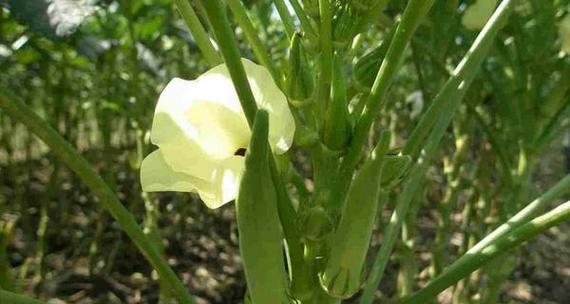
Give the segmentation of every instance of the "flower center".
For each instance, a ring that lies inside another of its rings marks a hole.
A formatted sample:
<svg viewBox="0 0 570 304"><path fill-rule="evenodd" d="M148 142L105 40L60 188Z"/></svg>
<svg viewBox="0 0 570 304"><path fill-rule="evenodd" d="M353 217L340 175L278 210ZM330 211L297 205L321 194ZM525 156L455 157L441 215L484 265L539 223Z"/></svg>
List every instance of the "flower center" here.
<svg viewBox="0 0 570 304"><path fill-rule="evenodd" d="M234 155L241 156L245 156L246 150L246 148L238 148L234 153Z"/></svg>

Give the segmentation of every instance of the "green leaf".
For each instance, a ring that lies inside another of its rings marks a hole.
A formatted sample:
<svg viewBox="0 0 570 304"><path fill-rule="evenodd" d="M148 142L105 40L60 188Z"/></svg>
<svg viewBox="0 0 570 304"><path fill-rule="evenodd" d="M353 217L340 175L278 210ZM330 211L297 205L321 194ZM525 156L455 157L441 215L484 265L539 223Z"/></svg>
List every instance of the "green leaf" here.
<svg viewBox="0 0 570 304"><path fill-rule="evenodd" d="M29 26L31 30L38 32L49 38L54 39L68 36L75 32L85 19L94 12L95 8L91 0L7 0L10 6L10 10L19 21Z"/></svg>

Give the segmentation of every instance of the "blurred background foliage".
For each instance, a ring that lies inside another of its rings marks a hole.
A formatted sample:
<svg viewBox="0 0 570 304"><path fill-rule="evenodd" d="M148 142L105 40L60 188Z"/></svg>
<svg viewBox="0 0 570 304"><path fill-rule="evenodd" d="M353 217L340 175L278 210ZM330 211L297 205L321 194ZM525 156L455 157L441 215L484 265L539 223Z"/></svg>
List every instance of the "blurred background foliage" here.
<svg viewBox="0 0 570 304"><path fill-rule="evenodd" d="M141 193L137 173L141 160L152 148L147 139L155 103L162 87L173 77L192 79L209 68L170 0L1 0L0 5L0 90L9 89L44 117L91 162L143 225L146 233L160 240L169 262L202 303L241 303L245 287L237 246L236 227L232 205L214 211L205 209L195 195L170 193L155 195ZM443 267L525 203L570 171L570 58L561 49L558 23L570 12L569 0L521 0L497 39L450 130L440 155L427 176L416 211L411 213L379 298L388 299L407 293L441 271ZM87 190L46 148L20 125L0 114L0 287L26 291L45 299L56 299L69 303L152 303L169 301L149 265ZM398 133L394 146L401 146L427 106L478 34L461 26L462 11L475 1L437 1L414 37L390 95L390 105L378 123ZM566 224L526 245L516 257L498 259L487 276L484 269L439 298L442 303L466 303L494 295L479 293L482 288L496 292L504 303L570 303L570 226ZM408 1L392 0L372 27L364 29L354 50L354 62L347 62L343 72L350 81L349 92L355 98L365 93L367 74L353 70L355 61L379 45ZM273 60L285 70L289 41L271 0L244 0L263 43L267 46ZM239 26L235 28L244 57L254 57ZM306 155L301 151L294 152L301 172L309 173ZM381 232L376 232L373 247L381 241ZM336 31L337 41L342 44L342 30ZM302 1L309 8L311 0ZM196 11L203 17L199 4Z"/></svg>

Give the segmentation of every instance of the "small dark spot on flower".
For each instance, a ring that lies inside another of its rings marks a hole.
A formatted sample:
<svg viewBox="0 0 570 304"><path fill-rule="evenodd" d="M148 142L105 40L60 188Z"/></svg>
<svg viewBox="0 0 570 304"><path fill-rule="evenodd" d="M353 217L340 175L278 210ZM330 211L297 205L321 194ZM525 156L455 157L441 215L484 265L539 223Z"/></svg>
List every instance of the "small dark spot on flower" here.
<svg viewBox="0 0 570 304"><path fill-rule="evenodd" d="M234 153L234 155L241 156L245 156L246 150L245 148L241 148L237 149Z"/></svg>

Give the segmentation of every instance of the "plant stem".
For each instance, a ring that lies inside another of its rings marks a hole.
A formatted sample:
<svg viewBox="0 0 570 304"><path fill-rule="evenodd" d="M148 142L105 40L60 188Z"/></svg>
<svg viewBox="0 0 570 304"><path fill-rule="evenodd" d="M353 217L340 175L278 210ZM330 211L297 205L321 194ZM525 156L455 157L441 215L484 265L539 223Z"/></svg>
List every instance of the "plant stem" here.
<svg viewBox="0 0 570 304"><path fill-rule="evenodd" d="M366 101L366 105L362 114L355 127L353 137L347 153L342 162L338 176L335 188L339 193L344 193L350 183L350 179L353 171L361 157L361 152L365 145L368 134L374 120L384 104L388 89L397 72L397 68L404 55L406 47L419 24L435 0L411 0L408 4L405 10L401 21L397 28L387 53L378 72L370 93ZM340 196L332 207L340 210L344 199Z"/></svg>
<svg viewBox="0 0 570 304"><path fill-rule="evenodd" d="M515 215L510 218L508 222L496 228L493 232L489 234L466 253L466 255L475 251L479 251L483 248L489 245L497 239L523 223L534 217L557 198L570 191L570 174L561 180L554 186L542 195L530 203Z"/></svg>
<svg viewBox="0 0 570 304"><path fill-rule="evenodd" d="M442 116L446 107L449 107L452 99L448 97L461 86L470 73L477 70L484 59L499 29L504 23L508 15L513 0L503 0L490 19L487 24L477 37L470 49L452 73L451 77L447 81L442 89L435 98L412 132L402 151L403 155L411 155L414 159L418 155L424 142L430 131L437 122ZM456 103L461 100L455 100Z"/></svg>
<svg viewBox="0 0 570 304"><path fill-rule="evenodd" d="M456 68L452 76L446 83L436 98L442 99L450 102L440 110L439 116L433 118L435 126L425 143L424 152L413 169L399 197L389 223L386 229L385 236L381 247L377 254L363 293L360 303L372 303L375 292L381 280L390 255L395 244L400 228L415 194L424 178L430 163L436 152L442 138L467 90L474 78L482 61L487 53L500 25L504 21L511 6L513 0L504 0L492 16L490 21L477 38L470 50ZM433 101L432 105L437 103Z"/></svg>
<svg viewBox="0 0 570 304"><path fill-rule="evenodd" d="M570 200L547 213L523 224L519 223L516 228L512 228L506 233L497 238L492 242L483 247L479 246L480 242L471 250L450 266L446 272L431 282L425 287L410 297L400 302L403 304L416 304L423 303L445 289L495 258L504 254L526 241L560 223L570 220ZM472 250L477 247L477 250Z"/></svg>
<svg viewBox="0 0 570 304"><path fill-rule="evenodd" d="M358 162L360 153L365 143L370 128L376 116L385 103L385 99L389 87L398 70L398 67L404 55L406 47L429 7L433 4L433 0L424 1L420 0L411 0L408 4L406 8L401 21L391 42L387 53L378 72L370 93L367 99L365 108L355 128L353 141L347 156L343 164L346 167L354 168Z"/></svg>
<svg viewBox="0 0 570 304"><path fill-rule="evenodd" d="M245 71L241 62L239 50L235 38L224 10L219 0L203 0L202 2L211 22L214 33L229 71L240 101L243 110L250 126L252 127L257 108ZM300 234L297 228L296 214L280 175L274 157L269 157L269 164L273 181L278 197L278 210L279 216L289 251L292 267L293 281L299 280L303 282L307 282L308 276L303 260L303 253L302 244L300 240Z"/></svg>
<svg viewBox="0 0 570 304"><path fill-rule="evenodd" d="M201 2L205 9L211 24L216 40L219 45L220 49L226 65L230 73L234 86L250 128L253 126L255 116L257 109L257 105L249 84L246 73L241 61L241 57L233 31L230 26L226 13L219 0L202 0Z"/></svg>
<svg viewBox="0 0 570 304"><path fill-rule="evenodd" d="M274 3L278 13L284 25L286 33L289 39L292 37L295 31L295 28L292 16L290 14L286 4L285 4L284 0L273 0Z"/></svg>
<svg viewBox="0 0 570 304"><path fill-rule="evenodd" d="M86 160L48 124L31 109L26 105L15 98L13 94L5 90L0 97L0 107L12 118L18 120L50 147L51 151L76 173L79 177L94 193L99 199L104 208L108 210L157 271L160 277L168 281L180 303L193 303L193 300L183 284L156 249L154 244L146 237L138 225L133 215L123 206L114 193ZM5 96L9 96L13 100L8 100Z"/></svg>
<svg viewBox="0 0 570 304"><path fill-rule="evenodd" d="M206 60L210 66L214 66L218 65L222 63L222 61L212 44L209 37L189 2L189 0L175 0L176 5L185 22L190 30L197 44L204 56Z"/></svg>
<svg viewBox="0 0 570 304"><path fill-rule="evenodd" d="M432 251L432 276L434 277L439 274L447 263L447 256L452 213L451 212L453 207L457 201L460 193L461 174L465 168L465 159L467 158L470 146L469 145L471 136L465 133L457 133L455 143L455 152L452 159L444 162L444 171L448 172L446 177L448 181L444 197L442 202L438 207L439 214L437 223L438 225Z"/></svg>
<svg viewBox="0 0 570 304"><path fill-rule="evenodd" d="M318 108L323 114L329 105L333 66L332 28L330 5L330 0L319 0L320 32L319 30L320 44L320 69L318 93Z"/></svg>
<svg viewBox="0 0 570 304"><path fill-rule="evenodd" d="M312 25L308 16L303 8L298 1L299 0L290 0L289 2L291 5L296 14L299 19L301 25L305 32L310 36L309 39L311 40L315 38L316 34L315 30Z"/></svg>
<svg viewBox="0 0 570 304"><path fill-rule="evenodd" d="M241 27L252 48L255 55L261 64L265 66L268 69L274 80L277 84L281 84L282 80L279 76L279 73L276 66L263 45L257 34L258 31L255 29L243 5L240 0L227 0L225 1L230 8L237 22Z"/></svg>

